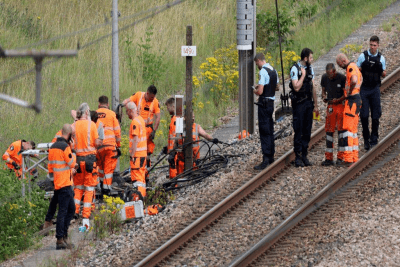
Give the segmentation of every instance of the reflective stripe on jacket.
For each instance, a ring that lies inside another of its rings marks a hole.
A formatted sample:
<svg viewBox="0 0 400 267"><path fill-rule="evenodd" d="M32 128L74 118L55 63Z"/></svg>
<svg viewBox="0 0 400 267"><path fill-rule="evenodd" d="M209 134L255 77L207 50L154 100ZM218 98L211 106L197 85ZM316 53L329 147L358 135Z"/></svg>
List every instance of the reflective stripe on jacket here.
<svg viewBox="0 0 400 267"><path fill-rule="evenodd" d="M171 119L170 125L169 128L168 145L168 152L169 152L173 149L176 135L175 130L176 132L176 116L173 116Z"/></svg>
<svg viewBox="0 0 400 267"><path fill-rule="evenodd" d="M74 147L77 156L85 156L91 154L96 154L95 144L95 140L99 138L96 126L94 122L84 119L86 120L79 120L74 123L75 131L74 143Z"/></svg>
<svg viewBox="0 0 400 267"><path fill-rule="evenodd" d="M100 108L97 110L98 116L98 121L102 122L104 126L104 132L105 136L103 141L103 145L108 145L120 147L121 136L121 132L120 125L117 119L116 118L116 113L111 110L104 108Z"/></svg>
<svg viewBox="0 0 400 267"><path fill-rule="evenodd" d="M136 118L132 120L129 131L129 148L132 149L133 144L134 136L138 136L138 141L135 154L134 157L146 157L147 155L147 139L146 134L145 123L142 117L141 116L137 116Z"/></svg>
<svg viewBox="0 0 400 267"><path fill-rule="evenodd" d="M71 150L66 140L62 138L57 138L56 142L51 146L49 150L48 161L48 168L49 174L48 178L54 180L54 186L55 190L68 186L70 186L73 184L72 181L71 169L75 166L76 162L76 158L74 154L72 154Z"/></svg>
<svg viewBox="0 0 400 267"><path fill-rule="evenodd" d="M351 62L348 66L346 70L346 75L345 94L346 98L348 96L346 90L349 90L351 85L351 77L354 75L358 76L357 77L357 83L354 88L350 95L360 94L360 88L363 80L361 72L356 64L357 63Z"/></svg>

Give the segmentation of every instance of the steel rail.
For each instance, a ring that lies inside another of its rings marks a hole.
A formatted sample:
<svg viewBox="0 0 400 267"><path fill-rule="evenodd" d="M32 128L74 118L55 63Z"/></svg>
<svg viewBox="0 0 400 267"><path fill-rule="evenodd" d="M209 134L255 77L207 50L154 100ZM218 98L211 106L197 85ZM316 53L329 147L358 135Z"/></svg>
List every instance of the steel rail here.
<svg viewBox="0 0 400 267"><path fill-rule="evenodd" d="M280 157L280 158L242 186L192 223L175 236L161 246L134 266L154 266L170 255L191 239L193 237L200 233L204 228L212 223L228 211L235 208L237 204L241 200L246 198L252 194L252 192L283 170L295 159L295 154L293 148ZM400 67L382 81L381 92L387 89L395 82L400 79ZM325 137L325 126L321 126L312 134L309 144L311 148ZM377 148L373 148L370 152L376 151Z"/></svg>
<svg viewBox="0 0 400 267"><path fill-rule="evenodd" d="M348 169L333 180L312 198L310 199L284 221L268 234L248 251L236 259L228 265L229 267L240 266L247 266L265 252L294 227L305 218L324 204L335 195L335 193L373 161L377 157L393 144L400 139L400 125L399 125L377 145L365 154L355 163L351 165Z"/></svg>

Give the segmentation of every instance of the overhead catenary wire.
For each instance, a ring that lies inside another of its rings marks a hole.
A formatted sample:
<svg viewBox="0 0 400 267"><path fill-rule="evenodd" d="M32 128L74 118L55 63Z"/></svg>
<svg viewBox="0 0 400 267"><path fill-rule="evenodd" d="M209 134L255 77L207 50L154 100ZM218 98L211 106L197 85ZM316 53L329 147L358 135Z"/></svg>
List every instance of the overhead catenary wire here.
<svg viewBox="0 0 400 267"><path fill-rule="evenodd" d="M159 14L172 7L182 3L186 1L187 0L175 0L174 2L165 4L166 5L156 7L151 9L151 10L155 10L160 9L160 10L154 12L136 21L121 28L117 31L118 33L138 24L139 23L145 21L145 20L153 17L158 14ZM32 68L25 71L21 72L16 75L4 80L0 82L0 86L13 81L35 71L35 68ZM86 48L107 38L108 37L112 36L114 32L105 35L101 37L87 43L79 47L78 50L81 50ZM62 57L58 57L51 60L47 61L42 65L43 67L55 62L59 60Z"/></svg>

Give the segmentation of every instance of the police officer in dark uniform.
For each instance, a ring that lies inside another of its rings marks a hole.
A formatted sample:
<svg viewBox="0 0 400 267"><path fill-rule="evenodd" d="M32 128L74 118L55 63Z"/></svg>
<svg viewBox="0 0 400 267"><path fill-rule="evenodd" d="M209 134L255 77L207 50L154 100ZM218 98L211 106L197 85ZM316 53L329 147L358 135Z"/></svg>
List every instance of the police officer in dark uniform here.
<svg viewBox="0 0 400 267"><path fill-rule="evenodd" d="M360 112L361 123L363 129L364 147L367 151L372 147L378 143L379 118L381 117L380 88L381 82L381 77L386 77L386 64L385 59L378 50L379 46L379 38L373 35L370 39L370 49L363 52L358 58L357 65L360 69L363 77L363 82L361 86L360 93L362 105ZM369 110L371 110L372 127L371 132L369 130Z"/></svg>
<svg viewBox="0 0 400 267"><path fill-rule="evenodd" d="M264 54L258 52L254 59L255 63L259 69L259 80L258 85L255 86L253 92L259 96L258 103L258 117L260 138L263 157L263 161L258 165L253 168L256 170L260 170L265 169L269 165L274 162L275 145L274 144L274 122L272 117L274 110L275 91L278 90L279 77L276 71L270 64L266 62Z"/></svg>
<svg viewBox="0 0 400 267"><path fill-rule="evenodd" d="M290 71L291 79L289 86L292 89L289 94L292 103L293 113L294 145L294 149L296 157L295 160L295 166L298 167L311 166L312 164L307 157L308 152L307 150L311 135L313 115L313 110L318 116L318 107L316 93L314 85L314 72L311 66L313 59L313 54L312 50L308 48L304 48L301 53L301 60L296 63L294 63Z"/></svg>

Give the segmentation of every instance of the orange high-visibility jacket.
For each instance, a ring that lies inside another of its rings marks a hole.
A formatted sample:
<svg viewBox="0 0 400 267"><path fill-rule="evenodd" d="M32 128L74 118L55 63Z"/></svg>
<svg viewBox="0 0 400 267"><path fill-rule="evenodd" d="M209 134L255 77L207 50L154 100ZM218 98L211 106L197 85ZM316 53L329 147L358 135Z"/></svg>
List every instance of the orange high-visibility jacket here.
<svg viewBox="0 0 400 267"><path fill-rule="evenodd" d="M56 134L52 140L52 141L50 142L55 143L57 139L58 138L62 136L62 130L60 129Z"/></svg>
<svg viewBox="0 0 400 267"><path fill-rule="evenodd" d="M136 105L140 116L144 119L145 123L146 126L152 124L154 120L154 114L159 114L160 112L160 108L158 100L156 98L151 102L147 102L144 97L145 93L145 92L138 92L136 93L130 97L130 101L134 102Z"/></svg>
<svg viewBox="0 0 400 267"><path fill-rule="evenodd" d="M56 142L50 147L49 151L48 160L49 160L48 165L48 169L49 173L48 178L54 181L54 186L55 190L68 186L70 186L73 184L72 181L71 168L75 167L76 161L76 156L72 153L66 139L62 138L57 138Z"/></svg>
<svg viewBox="0 0 400 267"><path fill-rule="evenodd" d="M84 156L92 154L96 154L95 140L99 138L96 126L94 122L85 119L83 120L78 120L73 124L75 128L74 144L74 148L77 156Z"/></svg>
<svg viewBox="0 0 400 267"><path fill-rule="evenodd" d="M147 155L147 140L144 119L140 116L138 116L132 120L129 131L129 148L132 149L134 136L138 136L138 141L136 151L134 157L146 157Z"/></svg>
<svg viewBox="0 0 400 267"><path fill-rule="evenodd" d="M21 165L22 163L22 154L19 154L22 148L22 142L27 142L24 140L19 140L12 143L3 155L2 158L6 163L8 166L13 168L12 165L13 162L16 162L16 164Z"/></svg>
<svg viewBox="0 0 400 267"><path fill-rule="evenodd" d="M171 119L171 121L169 127L169 131L168 144L167 149L168 147L168 152L172 151L172 148L173 150L176 134L176 116L173 116Z"/></svg>
<svg viewBox="0 0 400 267"><path fill-rule="evenodd" d="M348 66L346 70L346 77L345 92L344 92L346 97L348 96L346 90L350 89L351 81L351 77L354 75L358 76L357 77L357 83L354 88L350 95L360 94L360 88L363 80L361 72L356 64L357 63L351 62Z"/></svg>
<svg viewBox="0 0 400 267"><path fill-rule="evenodd" d="M194 142L200 140L199 133L199 125L198 125L195 123L193 123L192 134L192 140L194 143L192 144L193 152L193 156L194 156L199 159L200 153L197 152L199 152L200 144L199 142ZM179 145L182 145L183 143L183 139L179 139Z"/></svg>
<svg viewBox="0 0 400 267"><path fill-rule="evenodd" d="M119 123L117 119L116 118L116 113L111 110L104 108L100 108L97 110L98 116L98 121L102 122L104 126L104 132L105 136L103 141L103 145L107 145L120 147L121 135L121 131Z"/></svg>

